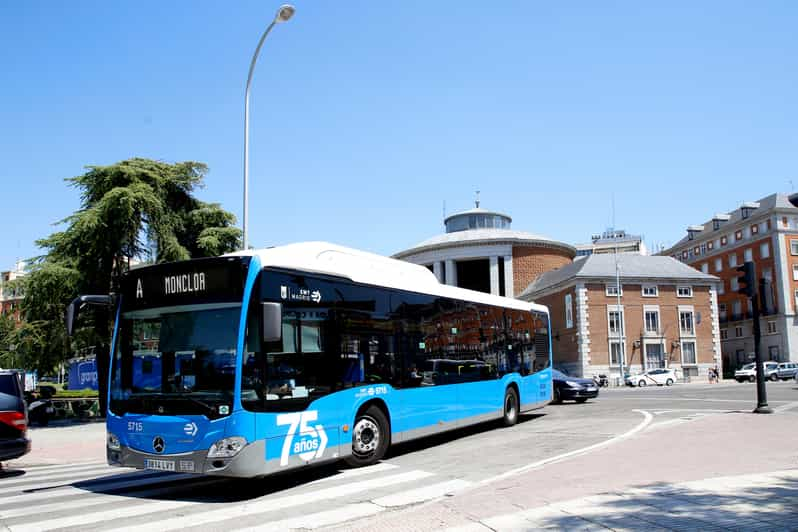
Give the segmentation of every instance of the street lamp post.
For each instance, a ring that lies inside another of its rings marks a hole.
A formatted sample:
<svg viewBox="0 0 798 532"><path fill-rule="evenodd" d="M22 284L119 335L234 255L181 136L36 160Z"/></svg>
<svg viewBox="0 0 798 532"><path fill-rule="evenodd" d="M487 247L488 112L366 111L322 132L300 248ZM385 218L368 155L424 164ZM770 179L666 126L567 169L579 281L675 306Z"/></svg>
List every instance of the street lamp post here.
<svg viewBox="0 0 798 532"><path fill-rule="evenodd" d="M249 141L249 102L250 88L255 65L262 46L267 36L271 30L276 24L288 21L293 15L295 11L294 5L285 4L279 8L273 20L263 33L254 52L251 62L248 75L245 92L244 142L244 178L243 201L243 248L245 251L248 247L248 163Z"/></svg>

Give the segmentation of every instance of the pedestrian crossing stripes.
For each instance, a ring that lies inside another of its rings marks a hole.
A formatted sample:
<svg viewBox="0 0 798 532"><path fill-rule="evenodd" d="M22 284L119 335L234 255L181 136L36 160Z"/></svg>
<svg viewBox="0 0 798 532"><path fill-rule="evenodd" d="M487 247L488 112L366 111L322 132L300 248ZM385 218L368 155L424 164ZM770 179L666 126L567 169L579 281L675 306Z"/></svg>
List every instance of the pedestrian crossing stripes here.
<svg viewBox="0 0 798 532"><path fill-rule="evenodd" d="M126 532L187 529L208 530L266 530L311 529L339 524L374 515L389 509L423 502L469 487L471 482L438 476L430 472L384 463L357 469L320 468L259 479L239 479L110 468L99 462L57 466L48 465L25 468L25 474L0 478L0 529L15 532L55 530L116 530Z"/></svg>

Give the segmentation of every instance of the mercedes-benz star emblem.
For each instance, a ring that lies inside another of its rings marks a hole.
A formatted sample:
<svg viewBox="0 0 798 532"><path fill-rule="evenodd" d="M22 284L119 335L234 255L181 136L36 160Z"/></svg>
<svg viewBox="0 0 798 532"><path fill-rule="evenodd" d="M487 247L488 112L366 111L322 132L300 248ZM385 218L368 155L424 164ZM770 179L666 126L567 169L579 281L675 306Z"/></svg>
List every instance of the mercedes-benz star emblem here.
<svg viewBox="0 0 798 532"><path fill-rule="evenodd" d="M156 436L153 440L152 444L153 448L156 453L161 453L164 451L165 447L165 443L162 437L160 436Z"/></svg>

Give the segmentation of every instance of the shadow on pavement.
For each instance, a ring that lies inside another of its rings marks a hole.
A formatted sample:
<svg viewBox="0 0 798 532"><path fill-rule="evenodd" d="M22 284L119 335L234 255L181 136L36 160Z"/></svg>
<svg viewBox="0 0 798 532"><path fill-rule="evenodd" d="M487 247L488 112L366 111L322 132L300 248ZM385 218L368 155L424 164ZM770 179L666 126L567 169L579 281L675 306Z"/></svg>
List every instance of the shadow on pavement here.
<svg viewBox="0 0 798 532"><path fill-rule="evenodd" d="M773 476L767 484L758 485L754 482L745 487L726 488L720 483L717 489L692 487L667 483L650 484L622 493L611 493L588 498L574 503L553 504L556 508L544 515L529 514L527 518L531 527L569 530L600 526L612 529L637 530L665 529L672 530L793 530L798 522L798 507L794 504L798 499L798 477Z"/></svg>
<svg viewBox="0 0 798 532"><path fill-rule="evenodd" d="M471 426L421 438L409 442L392 445L389 449L386 458L391 458L445 444L455 440L482 433L494 430L502 430L501 421L491 421ZM518 424L522 424L535 419L545 416L545 412L537 412L518 415Z"/></svg>

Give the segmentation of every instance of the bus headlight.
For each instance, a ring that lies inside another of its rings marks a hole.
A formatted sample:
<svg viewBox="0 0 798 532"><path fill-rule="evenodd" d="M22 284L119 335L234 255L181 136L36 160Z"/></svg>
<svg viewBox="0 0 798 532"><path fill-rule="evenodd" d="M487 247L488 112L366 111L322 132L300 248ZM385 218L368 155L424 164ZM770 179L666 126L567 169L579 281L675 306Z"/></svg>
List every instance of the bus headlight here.
<svg viewBox="0 0 798 532"><path fill-rule="evenodd" d="M107 438L107 444L109 449L114 450L120 450L121 448L120 442L117 436L111 433L108 433Z"/></svg>
<svg viewBox="0 0 798 532"><path fill-rule="evenodd" d="M210 448L207 457L210 458L221 458L234 456L242 450L246 444L246 439L242 437L228 437L214 443Z"/></svg>

